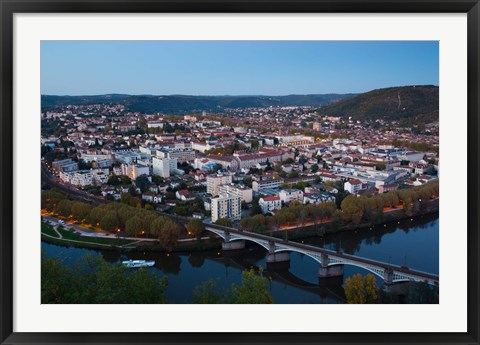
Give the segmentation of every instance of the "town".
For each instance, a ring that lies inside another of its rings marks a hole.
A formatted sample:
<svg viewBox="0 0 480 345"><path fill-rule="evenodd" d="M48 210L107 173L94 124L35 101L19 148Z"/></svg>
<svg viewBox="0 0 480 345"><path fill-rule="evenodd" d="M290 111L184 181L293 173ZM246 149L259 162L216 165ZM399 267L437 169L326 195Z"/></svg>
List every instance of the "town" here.
<svg viewBox="0 0 480 345"><path fill-rule="evenodd" d="M120 103L63 106L42 113L42 159L44 166L58 182L74 190L81 190L95 198L128 203L136 207L264 233L269 229L295 224L304 225L309 213L297 205L334 205L329 214L330 219L348 196L370 196L425 185L439 177L438 121L411 127L399 127L398 122L381 120L361 122L343 118L323 115L311 106L226 109L224 114L201 113L181 116L128 112ZM395 202L382 204L384 208L401 206L403 202L397 198Z"/></svg>

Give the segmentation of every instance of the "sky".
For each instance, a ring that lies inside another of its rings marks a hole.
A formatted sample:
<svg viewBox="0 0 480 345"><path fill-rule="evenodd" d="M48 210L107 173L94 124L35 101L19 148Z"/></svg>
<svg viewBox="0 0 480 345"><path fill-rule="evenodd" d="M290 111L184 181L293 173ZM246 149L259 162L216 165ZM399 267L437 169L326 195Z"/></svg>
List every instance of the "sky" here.
<svg viewBox="0 0 480 345"><path fill-rule="evenodd" d="M386 87L413 85L439 85L439 45L437 41L240 41L41 41L41 94L46 95L95 95L117 93L121 94L182 95L273 95L343 93L359 93Z"/></svg>

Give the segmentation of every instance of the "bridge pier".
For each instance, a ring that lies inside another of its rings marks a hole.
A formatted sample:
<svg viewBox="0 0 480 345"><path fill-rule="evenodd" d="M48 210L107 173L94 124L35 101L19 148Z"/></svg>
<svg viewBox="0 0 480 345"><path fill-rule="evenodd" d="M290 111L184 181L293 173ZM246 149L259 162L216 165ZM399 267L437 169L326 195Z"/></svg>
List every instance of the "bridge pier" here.
<svg viewBox="0 0 480 345"><path fill-rule="evenodd" d="M267 266L268 269L289 269L290 267L290 256L289 252L280 252L278 253L268 253L266 258Z"/></svg>
<svg viewBox="0 0 480 345"><path fill-rule="evenodd" d="M234 240L236 241L224 242L222 244L222 250L226 251L235 250L240 250L245 248L245 240Z"/></svg>
<svg viewBox="0 0 480 345"><path fill-rule="evenodd" d="M320 266L318 275L321 279L325 278L342 277L343 277L344 271L344 265L338 264L339 265L335 265L326 267Z"/></svg>
<svg viewBox="0 0 480 345"><path fill-rule="evenodd" d="M320 284L323 285L329 281L336 282L334 283L342 282L343 280L344 269L344 265L340 264L329 266L329 257L325 254L321 254L321 261L318 273L319 281Z"/></svg>
<svg viewBox="0 0 480 345"><path fill-rule="evenodd" d="M394 274L393 269L390 268L389 270L388 268L384 270L384 281L383 285L388 286L393 284L393 280Z"/></svg>

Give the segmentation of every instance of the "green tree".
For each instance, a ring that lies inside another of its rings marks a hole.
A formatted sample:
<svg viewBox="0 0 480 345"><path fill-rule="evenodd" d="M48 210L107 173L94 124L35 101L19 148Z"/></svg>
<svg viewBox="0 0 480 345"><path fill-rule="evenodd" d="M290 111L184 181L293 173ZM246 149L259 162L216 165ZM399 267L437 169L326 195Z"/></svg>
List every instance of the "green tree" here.
<svg viewBox="0 0 480 345"><path fill-rule="evenodd" d="M61 200L63 200L67 198L65 194L61 192L57 189L52 189L45 192L42 192L41 203L41 207L46 209L50 211L53 211Z"/></svg>
<svg viewBox="0 0 480 345"><path fill-rule="evenodd" d="M226 293L222 293L218 291L217 292L216 281L212 279L209 279L194 288L193 295L194 303L199 304L220 304L227 303L226 297Z"/></svg>
<svg viewBox="0 0 480 345"><path fill-rule="evenodd" d="M111 211L107 213L100 219L99 225L103 230L112 231L118 229L119 225L120 225L119 220L115 211Z"/></svg>
<svg viewBox="0 0 480 345"><path fill-rule="evenodd" d="M345 294L347 299L347 303L352 304L368 304L375 303L379 297L377 284L374 276L370 273L363 277L361 274L356 274L352 277L348 277L345 282Z"/></svg>
<svg viewBox="0 0 480 345"><path fill-rule="evenodd" d="M215 224L227 227L232 227L233 223L232 222L229 218L219 218L215 223Z"/></svg>
<svg viewBox="0 0 480 345"><path fill-rule="evenodd" d="M127 234L136 236L137 235L143 230L143 222L141 218L137 216L134 216L126 221L125 226L125 230Z"/></svg>
<svg viewBox="0 0 480 345"><path fill-rule="evenodd" d="M164 277L160 278L154 273L142 268L133 272L120 265L109 264L100 256L85 255L82 259L83 265L75 269L63 267L59 260L55 258L47 259L42 255L41 286L41 300L43 304L57 303L62 304L148 304L167 303L164 293L169 281Z"/></svg>
<svg viewBox="0 0 480 345"><path fill-rule="evenodd" d="M295 178L299 177L299 173L297 171L294 171L290 172L287 176L287 178Z"/></svg>
<svg viewBox="0 0 480 345"><path fill-rule="evenodd" d="M157 185L159 185L163 184L164 180L163 177L156 175L155 174L152 178L152 182Z"/></svg>
<svg viewBox="0 0 480 345"><path fill-rule="evenodd" d="M147 191L151 184L147 176L144 174L145 175L138 176L135 181L135 185L143 192L145 192Z"/></svg>
<svg viewBox="0 0 480 345"><path fill-rule="evenodd" d="M273 303L273 299L268 290L268 279L263 276L263 271L260 267L258 274L252 269L242 272L242 285L238 286L235 284L232 285L232 303L241 304L269 304Z"/></svg>
<svg viewBox="0 0 480 345"><path fill-rule="evenodd" d="M159 231L157 236L161 245L166 248L170 249L174 247L177 243L180 234L180 230L179 226L168 219L167 219L164 224L161 230Z"/></svg>
<svg viewBox="0 0 480 345"><path fill-rule="evenodd" d="M72 210L72 206L73 202L67 199L60 200L56 208L57 213L63 216L67 217L70 215L71 215Z"/></svg>
<svg viewBox="0 0 480 345"><path fill-rule="evenodd" d="M363 216L364 209L363 204L361 199L353 195L349 195L341 202L341 208L343 216L345 221L354 223L355 224L359 224Z"/></svg>
<svg viewBox="0 0 480 345"><path fill-rule="evenodd" d="M204 223L199 219L191 219L187 225L187 231L194 236L198 238L204 230L205 228Z"/></svg>
<svg viewBox="0 0 480 345"><path fill-rule="evenodd" d="M90 213L93 208L94 207L90 205L82 202L74 202L71 208L71 212L74 218L79 221L82 222Z"/></svg>

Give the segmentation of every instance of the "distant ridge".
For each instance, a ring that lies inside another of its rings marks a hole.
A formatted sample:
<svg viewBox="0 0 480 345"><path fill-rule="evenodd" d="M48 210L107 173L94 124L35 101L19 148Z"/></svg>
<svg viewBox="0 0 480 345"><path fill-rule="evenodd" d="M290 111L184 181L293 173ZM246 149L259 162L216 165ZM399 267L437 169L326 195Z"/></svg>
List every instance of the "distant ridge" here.
<svg viewBox="0 0 480 345"><path fill-rule="evenodd" d="M79 96L65 96L41 95L41 103L42 111L50 110L60 106L73 105L103 104L114 103L123 104L130 111L137 112L150 113L181 114L191 112L210 111L220 111L226 108L241 108L258 107L281 106L311 106L316 107L331 104L354 96L357 94L320 94L298 95L274 96L200 96L178 95L136 95L109 94L105 95Z"/></svg>
<svg viewBox="0 0 480 345"><path fill-rule="evenodd" d="M318 110L320 114L333 116L350 117L354 120L375 120L379 119L390 120L407 121L412 122L412 120L426 123L438 121L439 111L439 87L431 85L395 87L379 89L368 92L322 107Z"/></svg>

